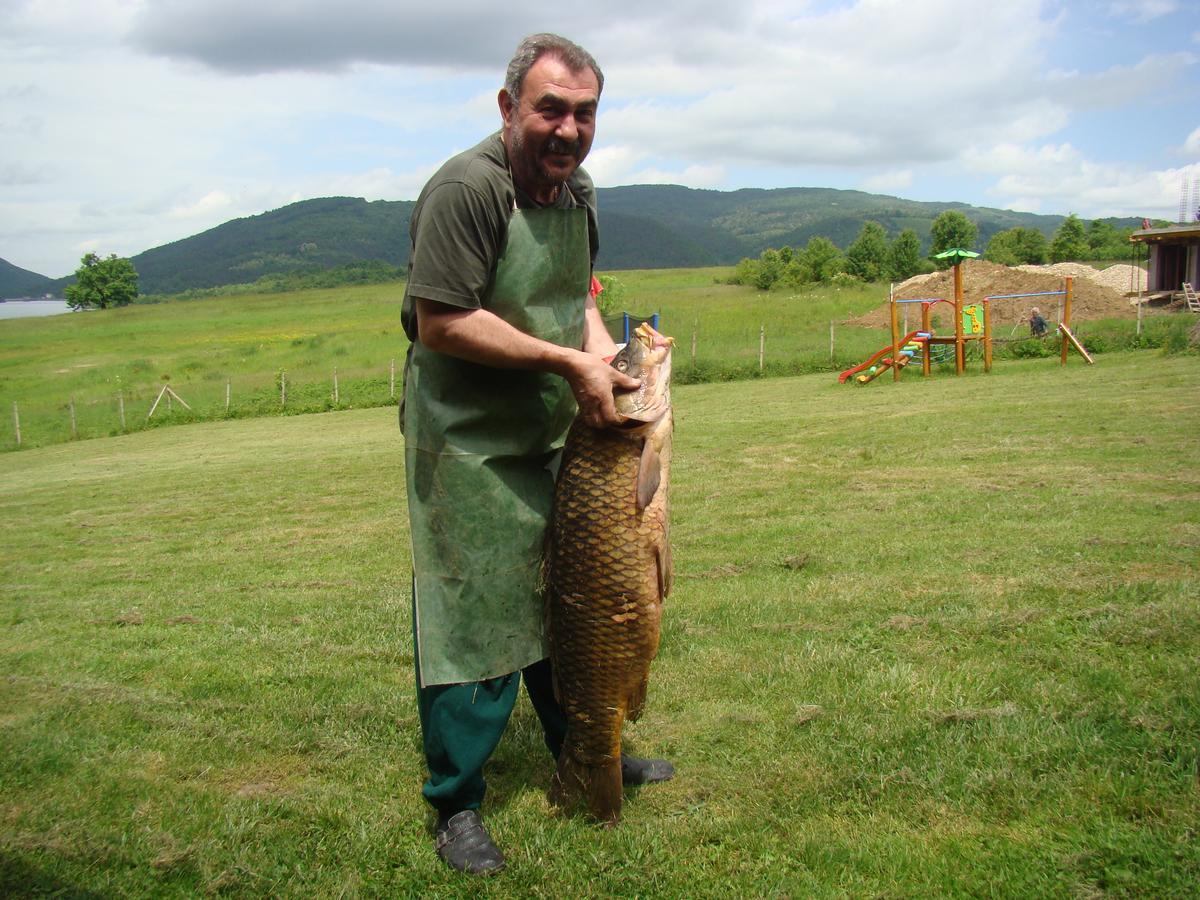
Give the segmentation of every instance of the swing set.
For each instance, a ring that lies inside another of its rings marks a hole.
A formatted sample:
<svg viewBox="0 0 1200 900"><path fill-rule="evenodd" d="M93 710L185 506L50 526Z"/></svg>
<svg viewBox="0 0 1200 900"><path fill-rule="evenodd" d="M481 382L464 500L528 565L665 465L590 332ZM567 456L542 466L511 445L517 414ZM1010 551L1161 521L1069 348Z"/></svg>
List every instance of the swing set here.
<svg viewBox="0 0 1200 900"><path fill-rule="evenodd" d="M991 307L993 301L1059 296L1063 298L1062 319L1057 329L1061 335L1061 365L1066 366L1069 351L1073 348L1091 365L1095 361L1070 329L1074 278L1065 276L1063 290L986 296L980 304L964 305L961 265L964 259L977 257L978 253L956 248L937 254L937 258L953 259L954 301L941 298L898 299L891 295L889 299L892 342L863 362L841 373L838 381L844 383L851 378L861 384L868 383L890 369L896 382L900 379L901 371L919 355L922 363L922 376L931 375L933 347L945 347L947 357L952 350L956 375L964 375L968 346L977 341L981 346L985 373L991 371L993 345ZM955 328L953 336L937 336L932 326L932 309L942 302L953 308ZM921 304L922 323L920 328L901 335L899 307L904 304Z"/></svg>

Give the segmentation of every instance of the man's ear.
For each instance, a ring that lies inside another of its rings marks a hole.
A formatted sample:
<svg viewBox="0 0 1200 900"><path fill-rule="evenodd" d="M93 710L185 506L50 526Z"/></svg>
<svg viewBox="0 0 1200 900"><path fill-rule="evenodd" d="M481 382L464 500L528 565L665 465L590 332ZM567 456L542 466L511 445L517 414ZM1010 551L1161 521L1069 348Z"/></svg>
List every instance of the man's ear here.
<svg viewBox="0 0 1200 900"><path fill-rule="evenodd" d="M511 118L516 105L506 89L502 88L498 93L497 99L500 112L505 126L511 125Z"/></svg>

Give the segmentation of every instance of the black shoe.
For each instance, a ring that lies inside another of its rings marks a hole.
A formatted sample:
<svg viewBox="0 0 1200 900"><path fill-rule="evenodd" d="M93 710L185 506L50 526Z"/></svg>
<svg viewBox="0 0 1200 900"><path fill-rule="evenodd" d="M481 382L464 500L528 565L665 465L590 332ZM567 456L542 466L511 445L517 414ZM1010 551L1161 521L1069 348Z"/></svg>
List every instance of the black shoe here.
<svg viewBox="0 0 1200 900"><path fill-rule="evenodd" d="M493 842L484 827L479 813L475 810L465 810L449 816L440 816L435 827L435 849L439 856L453 869L473 874L492 874L504 870L505 864L503 855Z"/></svg>
<svg viewBox="0 0 1200 900"><path fill-rule="evenodd" d="M668 781L675 776L675 768L669 761L661 759L645 759L621 755L621 768L623 785L643 785Z"/></svg>

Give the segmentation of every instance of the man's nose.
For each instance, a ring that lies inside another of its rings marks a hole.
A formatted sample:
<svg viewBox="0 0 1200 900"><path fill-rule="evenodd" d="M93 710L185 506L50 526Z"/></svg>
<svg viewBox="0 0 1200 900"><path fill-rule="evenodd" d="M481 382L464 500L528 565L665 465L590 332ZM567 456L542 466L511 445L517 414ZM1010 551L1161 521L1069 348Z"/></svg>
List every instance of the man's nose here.
<svg viewBox="0 0 1200 900"><path fill-rule="evenodd" d="M565 141L574 142L578 137L578 125L573 114L567 113L562 118L556 131L556 136Z"/></svg>

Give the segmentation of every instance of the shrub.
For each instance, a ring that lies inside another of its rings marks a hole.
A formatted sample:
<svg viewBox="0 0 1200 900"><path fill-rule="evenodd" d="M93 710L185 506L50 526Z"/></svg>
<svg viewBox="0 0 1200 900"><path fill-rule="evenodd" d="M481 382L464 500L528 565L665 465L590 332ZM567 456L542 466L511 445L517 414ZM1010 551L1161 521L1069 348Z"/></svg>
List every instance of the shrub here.
<svg viewBox="0 0 1200 900"><path fill-rule="evenodd" d="M1034 338L1009 344L1007 350L1007 355L1017 358L1045 358L1054 355L1056 349L1048 343Z"/></svg>

